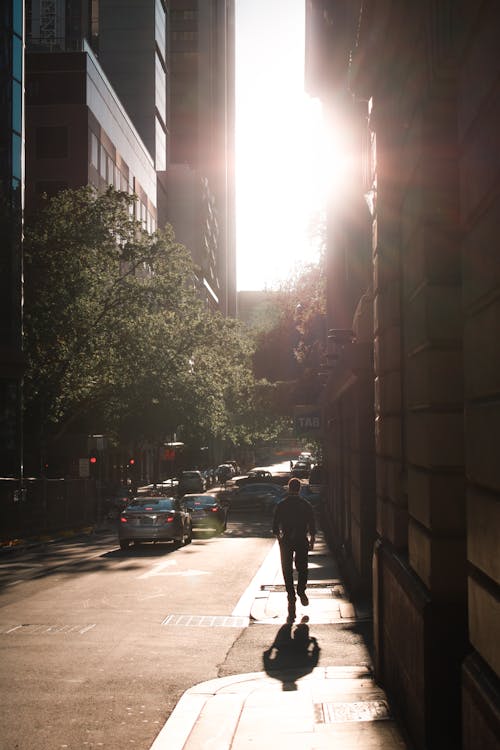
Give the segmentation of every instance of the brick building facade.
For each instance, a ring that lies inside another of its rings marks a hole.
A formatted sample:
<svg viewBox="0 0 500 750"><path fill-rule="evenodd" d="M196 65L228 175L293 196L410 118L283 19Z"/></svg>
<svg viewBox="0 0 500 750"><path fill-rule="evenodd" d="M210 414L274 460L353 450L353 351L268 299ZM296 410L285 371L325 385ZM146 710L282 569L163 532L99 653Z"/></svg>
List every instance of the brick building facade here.
<svg viewBox="0 0 500 750"><path fill-rule="evenodd" d="M376 667L379 679L395 698L417 748L497 748L500 736L500 466L496 439L500 432L500 265L496 219L500 192L499 106L500 60L497 50L500 9L493 0L431 0L424 2L310 0L307 4L307 89L321 98L332 129L344 133L344 149L352 156L351 170L329 208L327 262L330 372L323 398L326 428L325 446L329 475L327 506L328 532L351 572L352 583L373 591Z"/></svg>

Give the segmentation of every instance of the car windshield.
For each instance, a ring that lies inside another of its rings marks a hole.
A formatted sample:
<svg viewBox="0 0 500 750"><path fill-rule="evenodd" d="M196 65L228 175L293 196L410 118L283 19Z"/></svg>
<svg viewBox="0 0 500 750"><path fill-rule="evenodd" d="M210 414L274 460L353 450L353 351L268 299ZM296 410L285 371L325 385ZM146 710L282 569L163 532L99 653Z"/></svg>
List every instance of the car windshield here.
<svg viewBox="0 0 500 750"><path fill-rule="evenodd" d="M217 499L215 497L207 496L197 496L193 497L183 498L182 504L189 508L202 507L207 507L212 506L217 503Z"/></svg>
<svg viewBox="0 0 500 750"><path fill-rule="evenodd" d="M163 511L175 510L175 501L173 498L141 497L139 498L134 498L127 507L127 510L140 510Z"/></svg>

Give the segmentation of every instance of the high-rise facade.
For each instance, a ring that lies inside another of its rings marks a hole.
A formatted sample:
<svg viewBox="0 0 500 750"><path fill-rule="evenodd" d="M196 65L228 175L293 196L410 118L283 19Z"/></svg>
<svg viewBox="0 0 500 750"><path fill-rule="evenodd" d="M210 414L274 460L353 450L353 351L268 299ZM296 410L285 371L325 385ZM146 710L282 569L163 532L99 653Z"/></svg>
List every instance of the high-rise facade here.
<svg viewBox="0 0 500 750"><path fill-rule="evenodd" d="M160 227L169 221L173 226L178 240L189 249L195 262L199 290L209 306L226 314L236 315L236 296L234 166L234 0L72 0L28 0L28 27L31 50L81 51L83 38L87 40L112 87L153 160L157 184L157 222Z"/></svg>
<svg viewBox="0 0 500 750"><path fill-rule="evenodd" d="M167 168L167 96L168 92L167 65L167 24L166 5L164 0L100 0L98 4L98 12L93 20L93 42L99 61L124 107L153 158L156 171L161 172Z"/></svg>
<svg viewBox="0 0 500 750"><path fill-rule="evenodd" d="M179 177L182 183L190 182L192 194L197 196L196 207L197 224L194 238L193 255L202 275L202 283L208 291L207 299L225 314L235 315L236 307L234 161L234 0L172 0L169 4L170 32L170 148L167 169L168 182L166 208L167 219L174 225L186 223L185 216L179 221L179 213L183 208L174 198L179 189ZM179 240L185 241L181 233Z"/></svg>
<svg viewBox="0 0 500 750"><path fill-rule="evenodd" d="M0 478L22 478L21 389L23 364L22 345L22 216L24 201L24 10L22 0L4 0L0 17L0 56L2 63L0 69L0 317L1 346L0 351L0 445Z"/></svg>

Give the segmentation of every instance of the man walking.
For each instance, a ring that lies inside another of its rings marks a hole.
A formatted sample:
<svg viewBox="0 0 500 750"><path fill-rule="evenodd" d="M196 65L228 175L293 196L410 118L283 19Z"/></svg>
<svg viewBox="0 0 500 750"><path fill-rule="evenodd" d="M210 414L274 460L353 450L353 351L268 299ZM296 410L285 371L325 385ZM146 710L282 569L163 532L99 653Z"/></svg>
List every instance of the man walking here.
<svg viewBox="0 0 500 750"><path fill-rule="evenodd" d="M293 562L298 573L297 592L301 602L305 607L310 603L305 592L308 576L308 551L313 549L316 533L314 513L311 504L299 495L301 484L299 478L291 478L288 484L288 493L282 501L276 506L273 523L273 532L279 540L282 571L288 598L288 621L293 622L296 612L296 596L293 577Z"/></svg>

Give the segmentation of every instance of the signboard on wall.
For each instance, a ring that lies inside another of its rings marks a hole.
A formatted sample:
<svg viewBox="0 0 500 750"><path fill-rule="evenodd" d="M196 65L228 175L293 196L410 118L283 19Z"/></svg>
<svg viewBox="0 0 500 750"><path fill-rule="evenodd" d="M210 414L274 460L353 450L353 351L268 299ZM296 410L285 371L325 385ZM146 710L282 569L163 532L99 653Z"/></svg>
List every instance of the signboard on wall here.
<svg viewBox="0 0 500 750"><path fill-rule="evenodd" d="M307 434L310 435L319 435L321 431L322 423L320 410L315 405L301 405L294 408L294 432L299 435Z"/></svg>

